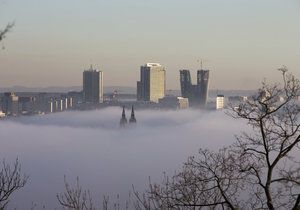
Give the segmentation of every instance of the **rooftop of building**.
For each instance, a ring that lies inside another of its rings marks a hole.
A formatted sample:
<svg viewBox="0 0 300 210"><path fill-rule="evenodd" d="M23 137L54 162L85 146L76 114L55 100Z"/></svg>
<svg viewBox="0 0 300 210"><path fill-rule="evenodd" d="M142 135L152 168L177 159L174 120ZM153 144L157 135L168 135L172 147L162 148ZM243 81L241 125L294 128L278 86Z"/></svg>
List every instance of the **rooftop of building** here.
<svg viewBox="0 0 300 210"><path fill-rule="evenodd" d="M101 71L95 68L94 69L92 64L89 69L83 71L86 72L101 72Z"/></svg>
<svg viewBox="0 0 300 210"><path fill-rule="evenodd" d="M148 67L161 67L161 64L157 63L147 63L143 66Z"/></svg>

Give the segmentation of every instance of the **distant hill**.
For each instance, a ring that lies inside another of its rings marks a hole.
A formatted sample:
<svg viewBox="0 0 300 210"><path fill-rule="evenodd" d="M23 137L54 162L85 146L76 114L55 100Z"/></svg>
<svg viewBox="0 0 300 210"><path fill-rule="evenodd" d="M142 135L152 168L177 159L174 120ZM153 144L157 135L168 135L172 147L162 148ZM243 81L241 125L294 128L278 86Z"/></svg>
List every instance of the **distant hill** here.
<svg viewBox="0 0 300 210"><path fill-rule="evenodd" d="M210 97L214 97L218 95L218 94L223 95L226 97L231 96L249 96L254 94L255 92L256 94L256 90L225 90L217 89L219 90L214 89L209 91L209 95Z"/></svg>
<svg viewBox="0 0 300 210"><path fill-rule="evenodd" d="M75 91L79 91L83 88L81 86L77 86L63 87L58 86L42 87L33 87L17 86L13 86L11 87L2 87L0 88L0 92L64 92Z"/></svg>
<svg viewBox="0 0 300 210"><path fill-rule="evenodd" d="M120 86L106 86L108 87L104 87L104 93L113 93L114 91L118 91L118 93L123 94L136 94L136 87Z"/></svg>

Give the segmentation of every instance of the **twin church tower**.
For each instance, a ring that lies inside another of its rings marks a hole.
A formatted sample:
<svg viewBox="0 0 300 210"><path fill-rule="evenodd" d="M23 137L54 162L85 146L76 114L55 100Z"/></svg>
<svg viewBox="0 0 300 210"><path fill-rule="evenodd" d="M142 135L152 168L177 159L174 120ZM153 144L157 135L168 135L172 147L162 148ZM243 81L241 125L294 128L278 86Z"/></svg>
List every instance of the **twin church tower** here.
<svg viewBox="0 0 300 210"><path fill-rule="evenodd" d="M125 112L125 107L123 106L122 116L120 120L120 127L126 127L128 122L127 121L126 115ZM129 124L135 124L137 122L135 117L133 105L131 111L131 116L129 120Z"/></svg>

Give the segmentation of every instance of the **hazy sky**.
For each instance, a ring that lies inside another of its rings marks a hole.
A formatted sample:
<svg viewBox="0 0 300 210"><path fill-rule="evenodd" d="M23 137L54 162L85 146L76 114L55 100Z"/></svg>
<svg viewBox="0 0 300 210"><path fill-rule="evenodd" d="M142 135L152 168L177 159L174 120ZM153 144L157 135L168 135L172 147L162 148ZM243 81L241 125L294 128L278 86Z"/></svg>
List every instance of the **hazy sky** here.
<svg viewBox="0 0 300 210"><path fill-rule="evenodd" d="M211 69L211 88L242 89L254 89L264 77L277 81L280 75L274 73L276 68L286 64L299 79L300 75L300 0L142 0L0 0L0 28L4 27L7 22L15 20L16 24L3 43L5 50L0 50L0 86L24 85L29 86L57 86L82 85L82 71L92 63L104 71L105 86L118 85L135 86L139 75L139 66L147 62L158 62L167 67L167 89L179 89L179 69L184 68L191 69L194 81L196 76L196 70L199 66L197 59L204 59L204 67Z"/></svg>

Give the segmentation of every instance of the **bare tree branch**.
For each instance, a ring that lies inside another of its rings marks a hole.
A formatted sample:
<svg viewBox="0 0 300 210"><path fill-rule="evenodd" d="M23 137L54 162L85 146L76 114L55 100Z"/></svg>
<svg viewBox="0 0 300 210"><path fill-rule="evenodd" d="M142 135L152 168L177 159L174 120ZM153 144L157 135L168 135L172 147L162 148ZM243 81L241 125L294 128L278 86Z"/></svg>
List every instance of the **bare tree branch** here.
<svg viewBox="0 0 300 210"><path fill-rule="evenodd" d="M70 186L66 179L66 177L64 177L65 188L65 192L57 195L58 202L59 202L61 206L70 210L72 209L77 210L95 210L90 193L89 191L85 190L82 189L79 182L79 178L77 176L75 188L73 188Z"/></svg>
<svg viewBox="0 0 300 210"><path fill-rule="evenodd" d="M13 23L8 23L4 29L5 30L0 30L0 42L5 38L7 33L11 30L14 25L14 21Z"/></svg>
<svg viewBox="0 0 300 210"><path fill-rule="evenodd" d="M12 194L19 189L23 187L24 187L27 182L28 178L28 176L24 174L22 174L21 170L21 166L18 159L17 158L15 162L12 167L4 161L6 160L3 160L2 164L2 168L0 171L0 210L4 210L9 202L9 199Z"/></svg>

